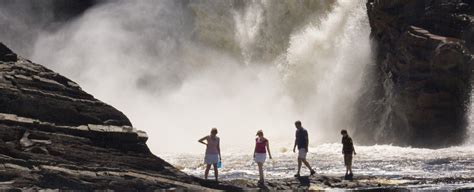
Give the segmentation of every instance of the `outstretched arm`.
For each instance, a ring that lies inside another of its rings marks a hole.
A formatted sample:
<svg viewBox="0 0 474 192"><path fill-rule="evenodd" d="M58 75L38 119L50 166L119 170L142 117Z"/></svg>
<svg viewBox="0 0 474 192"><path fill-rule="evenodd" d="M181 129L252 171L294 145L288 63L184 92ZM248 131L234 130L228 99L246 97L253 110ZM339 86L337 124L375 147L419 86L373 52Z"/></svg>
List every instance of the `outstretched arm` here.
<svg viewBox="0 0 474 192"><path fill-rule="evenodd" d="M297 140L295 140L293 150L294 153L295 151L295 149L297 144Z"/></svg>
<svg viewBox="0 0 474 192"><path fill-rule="evenodd" d="M217 143L217 148L219 155L219 160L221 160L221 156L220 143L220 138Z"/></svg>
<svg viewBox="0 0 474 192"><path fill-rule="evenodd" d="M208 136L206 136L198 140L198 142L203 144L206 145L208 144L203 141L206 140Z"/></svg>
<svg viewBox="0 0 474 192"><path fill-rule="evenodd" d="M271 154L269 145L269 141L267 139L267 143L266 146L269 156L270 159L272 159L272 155Z"/></svg>
<svg viewBox="0 0 474 192"><path fill-rule="evenodd" d="M255 146L253 152L253 158L255 158L255 156L257 148L257 144L255 142Z"/></svg>
<svg viewBox="0 0 474 192"><path fill-rule="evenodd" d="M256 148L257 146L255 144L255 147L253 151L253 158L255 158Z"/></svg>
<svg viewBox="0 0 474 192"><path fill-rule="evenodd" d="M352 141L351 139L351 143L354 155L356 155L356 153L353 142Z"/></svg>
<svg viewBox="0 0 474 192"><path fill-rule="evenodd" d="M344 138L342 138L341 142L344 147ZM342 154L344 154L344 148L343 146L341 152L342 150Z"/></svg>
<svg viewBox="0 0 474 192"><path fill-rule="evenodd" d="M305 145L306 152L310 152L308 151L309 141L308 134L306 131L305 135L306 147Z"/></svg>

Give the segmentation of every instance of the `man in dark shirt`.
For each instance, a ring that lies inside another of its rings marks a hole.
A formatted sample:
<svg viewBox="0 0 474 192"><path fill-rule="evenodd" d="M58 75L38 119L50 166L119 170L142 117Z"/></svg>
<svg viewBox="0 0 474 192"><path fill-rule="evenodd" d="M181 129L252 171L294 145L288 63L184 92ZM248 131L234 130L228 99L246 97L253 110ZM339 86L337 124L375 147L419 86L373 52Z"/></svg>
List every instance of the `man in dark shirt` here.
<svg viewBox="0 0 474 192"><path fill-rule="evenodd" d="M294 177L299 177L302 164L303 162L306 166L310 171L310 175L314 175L316 173L315 172L309 164L306 159L306 155L308 151L308 145L309 143L308 134L307 130L303 128L300 121L296 121L295 124L296 130L297 128L296 135L295 143L294 145L293 152L295 152L295 149L298 145L298 169L297 173Z"/></svg>
<svg viewBox="0 0 474 192"><path fill-rule="evenodd" d="M355 148L354 150L353 142L351 138L348 134L346 130L341 130L342 140L343 147L342 149L342 153L344 156L344 163L346 167L346 171L345 178L348 179L352 179L353 174L352 171L352 156L353 154L356 155Z"/></svg>

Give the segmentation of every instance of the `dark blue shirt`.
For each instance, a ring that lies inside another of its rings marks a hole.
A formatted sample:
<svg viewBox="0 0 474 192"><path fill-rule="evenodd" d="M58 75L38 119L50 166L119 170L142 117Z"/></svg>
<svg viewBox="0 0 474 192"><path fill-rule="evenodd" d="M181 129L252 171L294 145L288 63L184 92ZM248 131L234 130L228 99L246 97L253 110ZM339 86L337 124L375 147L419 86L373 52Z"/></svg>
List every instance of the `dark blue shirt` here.
<svg viewBox="0 0 474 192"><path fill-rule="evenodd" d="M297 128L296 135L296 141L295 139L296 144L298 147L298 149L307 148L308 146L308 133L306 129L302 128L298 129Z"/></svg>

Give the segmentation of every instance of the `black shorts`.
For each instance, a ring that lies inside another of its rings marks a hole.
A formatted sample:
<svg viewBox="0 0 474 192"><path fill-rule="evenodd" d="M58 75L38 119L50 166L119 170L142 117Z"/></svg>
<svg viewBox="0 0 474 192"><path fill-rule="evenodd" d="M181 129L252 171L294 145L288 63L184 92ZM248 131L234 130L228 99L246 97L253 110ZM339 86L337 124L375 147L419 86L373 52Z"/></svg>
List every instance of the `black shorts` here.
<svg viewBox="0 0 474 192"><path fill-rule="evenodd" d="M350 154L344 154L344 164L347 166L351 166L352 164L352 157L353 157L352 153Z"/></svg>

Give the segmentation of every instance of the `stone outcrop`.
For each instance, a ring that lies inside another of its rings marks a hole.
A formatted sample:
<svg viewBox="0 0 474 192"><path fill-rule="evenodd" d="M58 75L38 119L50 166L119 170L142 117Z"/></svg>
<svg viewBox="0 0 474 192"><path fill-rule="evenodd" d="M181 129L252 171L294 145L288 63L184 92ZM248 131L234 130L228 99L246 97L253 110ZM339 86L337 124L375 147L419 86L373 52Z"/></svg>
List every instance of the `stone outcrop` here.
<svg viewBox="0 0 474 192"><path fill-rule="evenodd" d="M463 0L368 0L367 8L371 29L371 36L374 42L376 54L376 65L371 67L367 85L368 89L361 98L357 109L359 122L355 129L355 136L360 143L367 144L379 143L421 147L442 147L461 143L466 135L467 115L471 91L471 78L474 48L474 2Z"/></svg>
<svg viewBox="0 0 474 192"><path fill-rule="evenodd" d="M58 74L41 66L24 59L19 58L3 44L0 47L0 58L4 61L1 66L0 71L2 75L0 78L0 112L22 116L62 125L102 124L121 125L131 126L130 122L124 114L110 106L96 99L82 90L77 84Z"/></svg>
<svg viewBox="0 0 474 192"><path fill-rule="evenodd" d="M18 56L0 42L0 190L11 189L33 190L38 189L66 189L85 190L108 189L122 191L144 191L160 189L173 189L208 190L204 181L184 174L163 160L153 155L145 144L147 137L146 133L135 129L124 114L112 107L96 99L82 90L76 83L42 66L31 62ZM212 188L235 189L231 186L213 185Z"/></svg>

